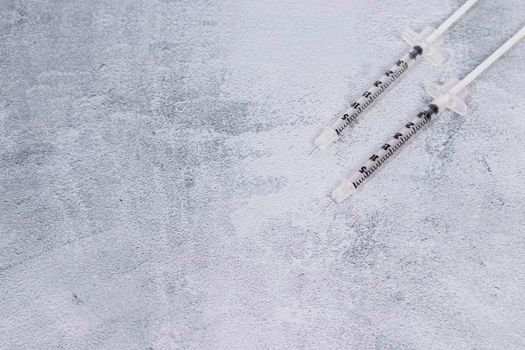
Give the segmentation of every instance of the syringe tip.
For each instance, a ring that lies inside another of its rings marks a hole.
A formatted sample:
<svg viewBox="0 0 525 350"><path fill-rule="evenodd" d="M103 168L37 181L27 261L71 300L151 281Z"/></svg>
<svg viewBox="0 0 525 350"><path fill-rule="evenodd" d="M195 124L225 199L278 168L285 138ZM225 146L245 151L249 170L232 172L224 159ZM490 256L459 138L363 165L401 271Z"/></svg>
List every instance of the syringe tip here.
<svg viewBox="0 0 525 350"><path fill-rule="evenodd" d="M324 150L326 149L339 138L339 137L336 131L331 128L326 127L323 132L315 141L316 147L320 150Z"/></svg>
<svg viewBox="0 0 525 350"><path fill-rule="evenodd" d="M356 190L353 184L354 183L348 182L350 181L345 181L339 185L331 194L332 200L338 203L339 203L343 201L348 197L354 193L356 192Z"/></svg>

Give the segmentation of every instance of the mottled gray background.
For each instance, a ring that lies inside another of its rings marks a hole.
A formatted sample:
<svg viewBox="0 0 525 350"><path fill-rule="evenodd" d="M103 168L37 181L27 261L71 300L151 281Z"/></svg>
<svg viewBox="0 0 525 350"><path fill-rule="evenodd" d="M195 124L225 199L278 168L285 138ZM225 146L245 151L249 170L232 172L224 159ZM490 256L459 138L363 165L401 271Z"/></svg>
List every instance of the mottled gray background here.
<svg viewBox="0 0 525 350"><path fill-rule="evenodd" d="M444 37L451 54L449 64L437 69L424 61L349 132L346 139L324 154L308 157L316 133L408 49L399 36L406 25L418 30L429 24L436 26L463 2L459 0L238 1L234 0L110 1L2 0L0 10L0 349L525 349L525 339L525 41L484 74L470 89L468 116L444 112L354 198L324 211L328 193L429 100L423 89L425 81L443 81L452 76L464 76L524 24L525 4L522 0L481 1Z"/></svg>

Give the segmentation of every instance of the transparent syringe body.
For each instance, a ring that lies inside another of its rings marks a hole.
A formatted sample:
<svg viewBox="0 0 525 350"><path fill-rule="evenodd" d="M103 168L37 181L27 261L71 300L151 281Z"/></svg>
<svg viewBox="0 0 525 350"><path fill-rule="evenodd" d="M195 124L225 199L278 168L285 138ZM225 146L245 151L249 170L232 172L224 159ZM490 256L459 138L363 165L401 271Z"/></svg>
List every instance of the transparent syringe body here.
<svg viewBox="0 0 525 350"><path fill-rule="evenodd" d="M362 95L358 100L351 104L350 108L337 119L334 123L330 125L330 128L336 132L338 137L341 136L345 129L349 127L354 120L367 108L373 104L392 84L397 81L416 63L423 53L423 49L419 46L415 46L411 51L402 57L378 80L367 90Z"/></svg>
<svg viewBox="0 0 525 350"><path fill-rule="evenodd" d="M427 124L431 121L432 117L439 114L439 107L431 103L426 110L422 111L411 121L406 124L403 129L398 132L391 138L362 165L351 177L346 180L332 193L332 197L336 202L340 202L359 189L386 161L394 155L417 133Z"/></svg>

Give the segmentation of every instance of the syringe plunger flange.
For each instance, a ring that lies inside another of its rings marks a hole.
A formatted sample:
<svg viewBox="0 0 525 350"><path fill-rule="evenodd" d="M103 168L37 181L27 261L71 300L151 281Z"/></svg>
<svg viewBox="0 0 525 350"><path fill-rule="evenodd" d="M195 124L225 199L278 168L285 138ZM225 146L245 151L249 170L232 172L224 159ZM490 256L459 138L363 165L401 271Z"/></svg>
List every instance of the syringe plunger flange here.
<svg viewBox="0 0 525 350"><path fill-rule="evenodd" d="M431 27L426 27L420 34L410 28L406 28L402 33L403 40L413 47L420 47L423 51L422 56L426 58L434 65L438 66L444 63L446 59L441 47L443 40L440 36L436 41L430 42L426 39L436 30Z"/></svg>
<svg viewBox="0 0 525 350"><path fill-rule="evenodd" d="M426 87L426 92L434 98L433 104L437 105L441 109L447 108L461 115L466 115L468 111L468 108L464 100L466 93L464 89L457 93L452 92L453 88L459 83L459 79L455 78L452 78L442 85L437 84L433 83L428 83Z"/></svg>

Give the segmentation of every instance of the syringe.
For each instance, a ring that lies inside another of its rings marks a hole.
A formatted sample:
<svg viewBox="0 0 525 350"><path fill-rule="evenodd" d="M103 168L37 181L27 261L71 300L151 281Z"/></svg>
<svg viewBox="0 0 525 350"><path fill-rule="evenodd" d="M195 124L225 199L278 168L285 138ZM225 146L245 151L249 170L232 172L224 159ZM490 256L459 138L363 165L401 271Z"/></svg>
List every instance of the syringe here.
<svg viewBox="0 0 525 350"><path fill-rule="evenodd" d="M372 87L365 91L359 99L351 104L350 108L344 113L330 126L325 128L319 137L316 138L314 150L325 150L340 137L345 130L365 109L371 105L395 82L417 62L421 56L426 58L435 65L441 65L445 59L440 47L442 43L442 34L447 30L469 10L478 0L468 0L463 5L435 30L431 27L427 27L419 34L408 27L402 34L402 37L412 48L409 53L400 58L383 76L372 85Z"/></svg>
<svg viewBox="0 0 525 350"><path fill-rule="evenodd" d="M443 85L431 84L427 85L426 90L434 99L428 107L417 115L417 117L407 124L376 152L372 155L366 163L352 176L341 183L331 194L332 199L337 203L341 202L356 191L377 170L419 131L444 109L446 108L464 116L467 112L467 106L463 100L465 93L464 89L475 79L525 36L525 26L522 29L497 50L475 69L462 80L452 79Z"/></svg>

